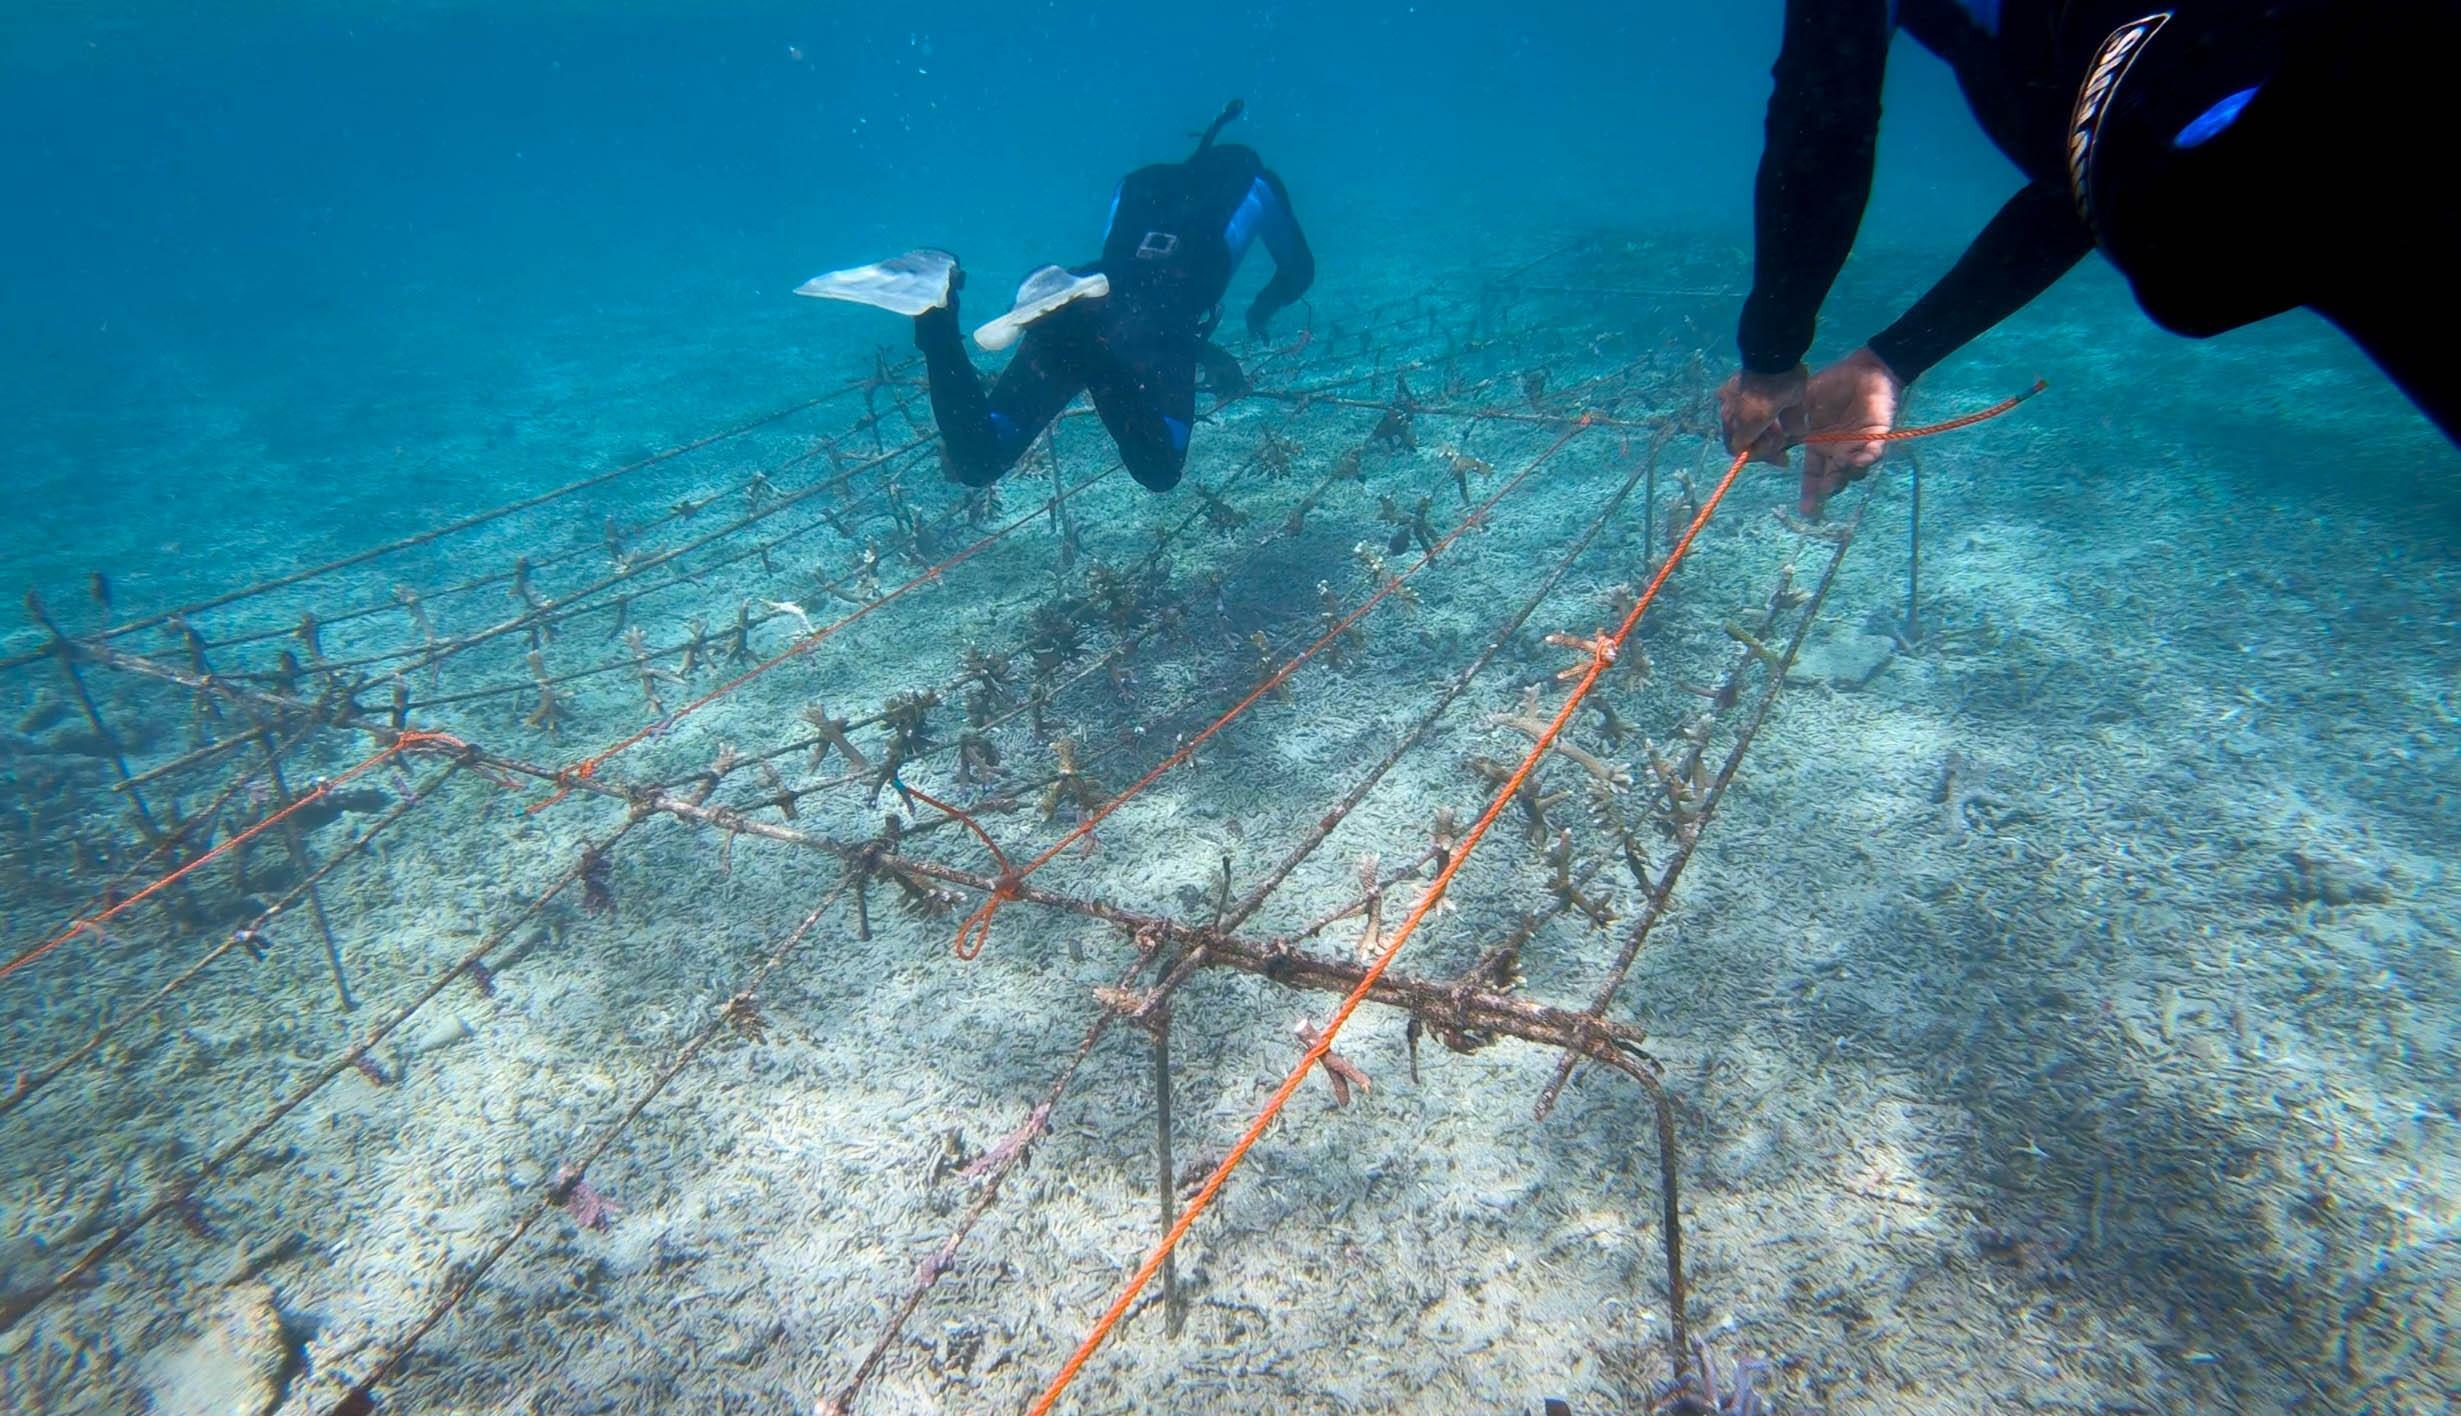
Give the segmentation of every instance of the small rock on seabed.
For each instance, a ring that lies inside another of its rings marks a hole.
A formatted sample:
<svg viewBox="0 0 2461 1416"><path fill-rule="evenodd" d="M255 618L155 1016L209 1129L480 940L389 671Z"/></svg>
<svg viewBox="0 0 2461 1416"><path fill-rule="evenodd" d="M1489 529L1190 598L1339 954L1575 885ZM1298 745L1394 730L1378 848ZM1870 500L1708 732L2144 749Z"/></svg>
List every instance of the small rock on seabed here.
<svg viewBox="0 0 2461 1416"><path fill-rule="evenodd" d="M167 1349L154 1360L145 1386L150 1410L158 1416L261 1416L279 1403L293 1363L293 1354L269 1285L253 1282L233 1286L207 1314L202 1332L187 1342Z"/></svg>
<svg viewBox="0 0 2461 1416"><path fill-rule="evenodd" d="M1798 685L1825 682L1841 690L1854 691L1866 687L1886 666L1896 649L1887 637L1861 633L1818 638L1804 647L1788 676L1789 682Z"/></svg>

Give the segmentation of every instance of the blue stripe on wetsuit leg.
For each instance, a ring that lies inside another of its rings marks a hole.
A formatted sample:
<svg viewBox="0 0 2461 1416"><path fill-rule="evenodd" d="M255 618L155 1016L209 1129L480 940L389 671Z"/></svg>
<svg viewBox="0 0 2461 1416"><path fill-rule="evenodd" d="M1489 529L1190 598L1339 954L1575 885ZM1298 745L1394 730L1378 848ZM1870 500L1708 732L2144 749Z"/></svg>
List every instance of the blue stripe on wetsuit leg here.
<svg viewBox="0 0 2461 1416"><path fill-rule="evenodd" d="M1234 211L1225 227L1224 234L1234 268L1240 263L1272 206L1276 205L1274 195L1266 182L1260 177L1253 181L1244 199Z"/></svg>
<svg viewBox="0 0 2461 1416"><path fill-rule="evenodd" d="M1106 217L1102 235L1102 243L1107 246L1113 231L1124 185L1124 182L1116 186Z"/></svg>
<svg viewBox="0 0 2461 1416"><path fill-rule="evenodd" d="M2233 124L2258 91L2258 87L2249 87L2226 96L2183 127L2173 139L2173 148L2181 150L2193 149L2211 140Z"/></svg>
<svg viewBox="0 0 2461 1416"><path fill-rule="evenodd" d="M1028 439L1021 436L1017 425L1009 415L998 411L991 411L986 415L994 434L994 445L999 455L1007 461L1013 461L1021 455Z"/></svg>
<svg viewBox="0 0 2461 1416"><path fill-rule="evenodd" d="M1183 454L1187 451L1190 435L1190 423L1163 414L1162 420L1169 432L1176 453Z"/></svg>

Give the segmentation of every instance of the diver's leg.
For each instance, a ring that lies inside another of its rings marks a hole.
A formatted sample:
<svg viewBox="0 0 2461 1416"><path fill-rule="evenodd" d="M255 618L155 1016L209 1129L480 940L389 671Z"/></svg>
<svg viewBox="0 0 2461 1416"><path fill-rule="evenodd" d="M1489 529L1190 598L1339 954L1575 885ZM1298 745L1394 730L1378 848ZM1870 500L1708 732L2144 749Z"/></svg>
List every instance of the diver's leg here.
<svg viewBox="0 0 2461 1416"><path fill-rule="evenodd" d="M945 466L950 479L969 486L989 485L1011 468L1034 439L1084 386L1081 331L1065 318L1049 319L1030 328L1010 363L987 394L967 354L953 295L947 305L916 318L916 341L925 358L934 413L946 449Z"/></svg>
<svg viewBox="0 0 2461 1416"><path fill-rule="evenodd" d="M1149 491L1170 491L1181 479L1194 417L1196 342L1192 330L1184 335L1137 339L1114 334L1105 356L1089 372L1088 388L1130 474Z"/></svg>
<svg viewBox="0 0 2461 1416"><path fill-rule="evenodd" d="M2461 300L2455 300L2448 279L2439 293L2421 289L2381 290L2372 295L2346 294L2319 303L2316 310L2350 337L2450 440L2461 446L2461 365L2456 365L2451 349L2452 332L2461 315ZM2446 240L2461 243L2461 231L2447 231Z"/></svg>

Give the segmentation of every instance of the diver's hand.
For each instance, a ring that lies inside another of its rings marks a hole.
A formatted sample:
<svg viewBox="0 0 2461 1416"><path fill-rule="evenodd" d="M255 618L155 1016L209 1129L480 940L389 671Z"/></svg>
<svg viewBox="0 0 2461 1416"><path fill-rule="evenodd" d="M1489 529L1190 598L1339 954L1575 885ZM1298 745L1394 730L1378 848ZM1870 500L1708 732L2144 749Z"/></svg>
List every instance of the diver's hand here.
<svg viewBox="0 0 2461 1416"><path fill-rule="evenodd" d="M1751 461L1784 466L1787 462L1787 450L1800 435L1805 425L1804 401L1807 383L1807 370L1800 366L1781 374L1762 374L1744 370L1734 374L1717 392L1721 421L1728 452L1740 454L1749 448Z"/></svg>
<svg viewBox="0 0 2461 1416"><path fill-rule="evenodd" d="M1858 349L1810 377L1803 400L1812 433L1885 432L1895 427L1905 385L1883 361L1867 347ZM1886 443L1875 441L1806 443L1800 490L1800 511L1807 516L1816 514L1829 497L1865 475L1884 453Z"/></svg>

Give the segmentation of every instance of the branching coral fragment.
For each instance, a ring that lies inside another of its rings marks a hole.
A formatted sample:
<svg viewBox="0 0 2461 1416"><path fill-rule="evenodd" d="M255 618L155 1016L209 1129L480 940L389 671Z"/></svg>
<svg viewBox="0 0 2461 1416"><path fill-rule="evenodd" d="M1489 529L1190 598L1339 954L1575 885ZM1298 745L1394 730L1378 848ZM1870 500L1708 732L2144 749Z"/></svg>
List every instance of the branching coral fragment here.
<svg viewBox="0 0 2461 1416"><path fill-rule="evenodd" d="M1552 750L1579 765L1595 780L1614 788L1628 787L1632 781L1630 773L1620 766L1609 763L1570 740L1568 736L1559 734L1553 742ZM1544 737L1548 725L1538 698L1538 689L1534 686L1526 689L1518 712L1488 714L1484 720L1488 725L1508 728L1525 736L1535 743Z"/></svg>
<svg viewBox="0 0 2461 1416"><path fill-rule="evenodd" d="M549 1199L568 1212L583 1230L602 1231L609 1227L622 1208L589 1185L577 1167L567 1165L560 1168L550 1182Z"/></svg>
<svg viewBox="0 0 2461 1416"><path fill-rule="evenodd" d="M1553 871L1548 890L1562 903L1586 916L1601 930L1609 927L1617 916L1602 896L1584 894L1583 887L1595 872L1595 865L1577 868L1570 829L1559 829L1553 843L1546 849L1545 858Z"/></svg>
<svg viewBox="0 0 2461 1416"><path fill-rule="evenodd" d="M537 704L524 720L528 726L546 731L551 737L560 735L559 728L568 715L545 666L542 650L532 649L527 656L527 663L533 675L539 695Z"/></svg>
<svg viewBox="0 0 2461 1416"><path fill-rule="evenodd" d="M825 707L814 706L805 709L801 717L817 732L806 770L813 771L819 768L830 750L834 748L845 762L857 773L868 774L872 768L866 756L852 744L849 735L852 725L850 720L830 715Z"/></svg>
<svg viewBox="0 0 2461 1416"><path fill-rule="evenodd" d="M1322 1070L1332 1089L1337 1106L1347 1106L1351 1099L1351 1090L1354 1086L1363 1095L1372 1090L1370 1079L1362 1069L1339 1053L1328 1048L1321 1056ZM1292 1032L1303 1048L1315 1048L1322 1035L1320 1027L1307 1017L1301 1017L1293 1025Z"/></svg>
<svg viewBox="0 0 2461 1416"><path fill-rule="evenodd" d="M1080 768L1078 749L1073 740L1062 736L1053 746L1057 764L1054 778L1044 790L1038 805L1043 821L1052 821L1063 803L1072 804L1081 812L1089 813L1100 808L1106 798L1102 787Z"/></svg>

